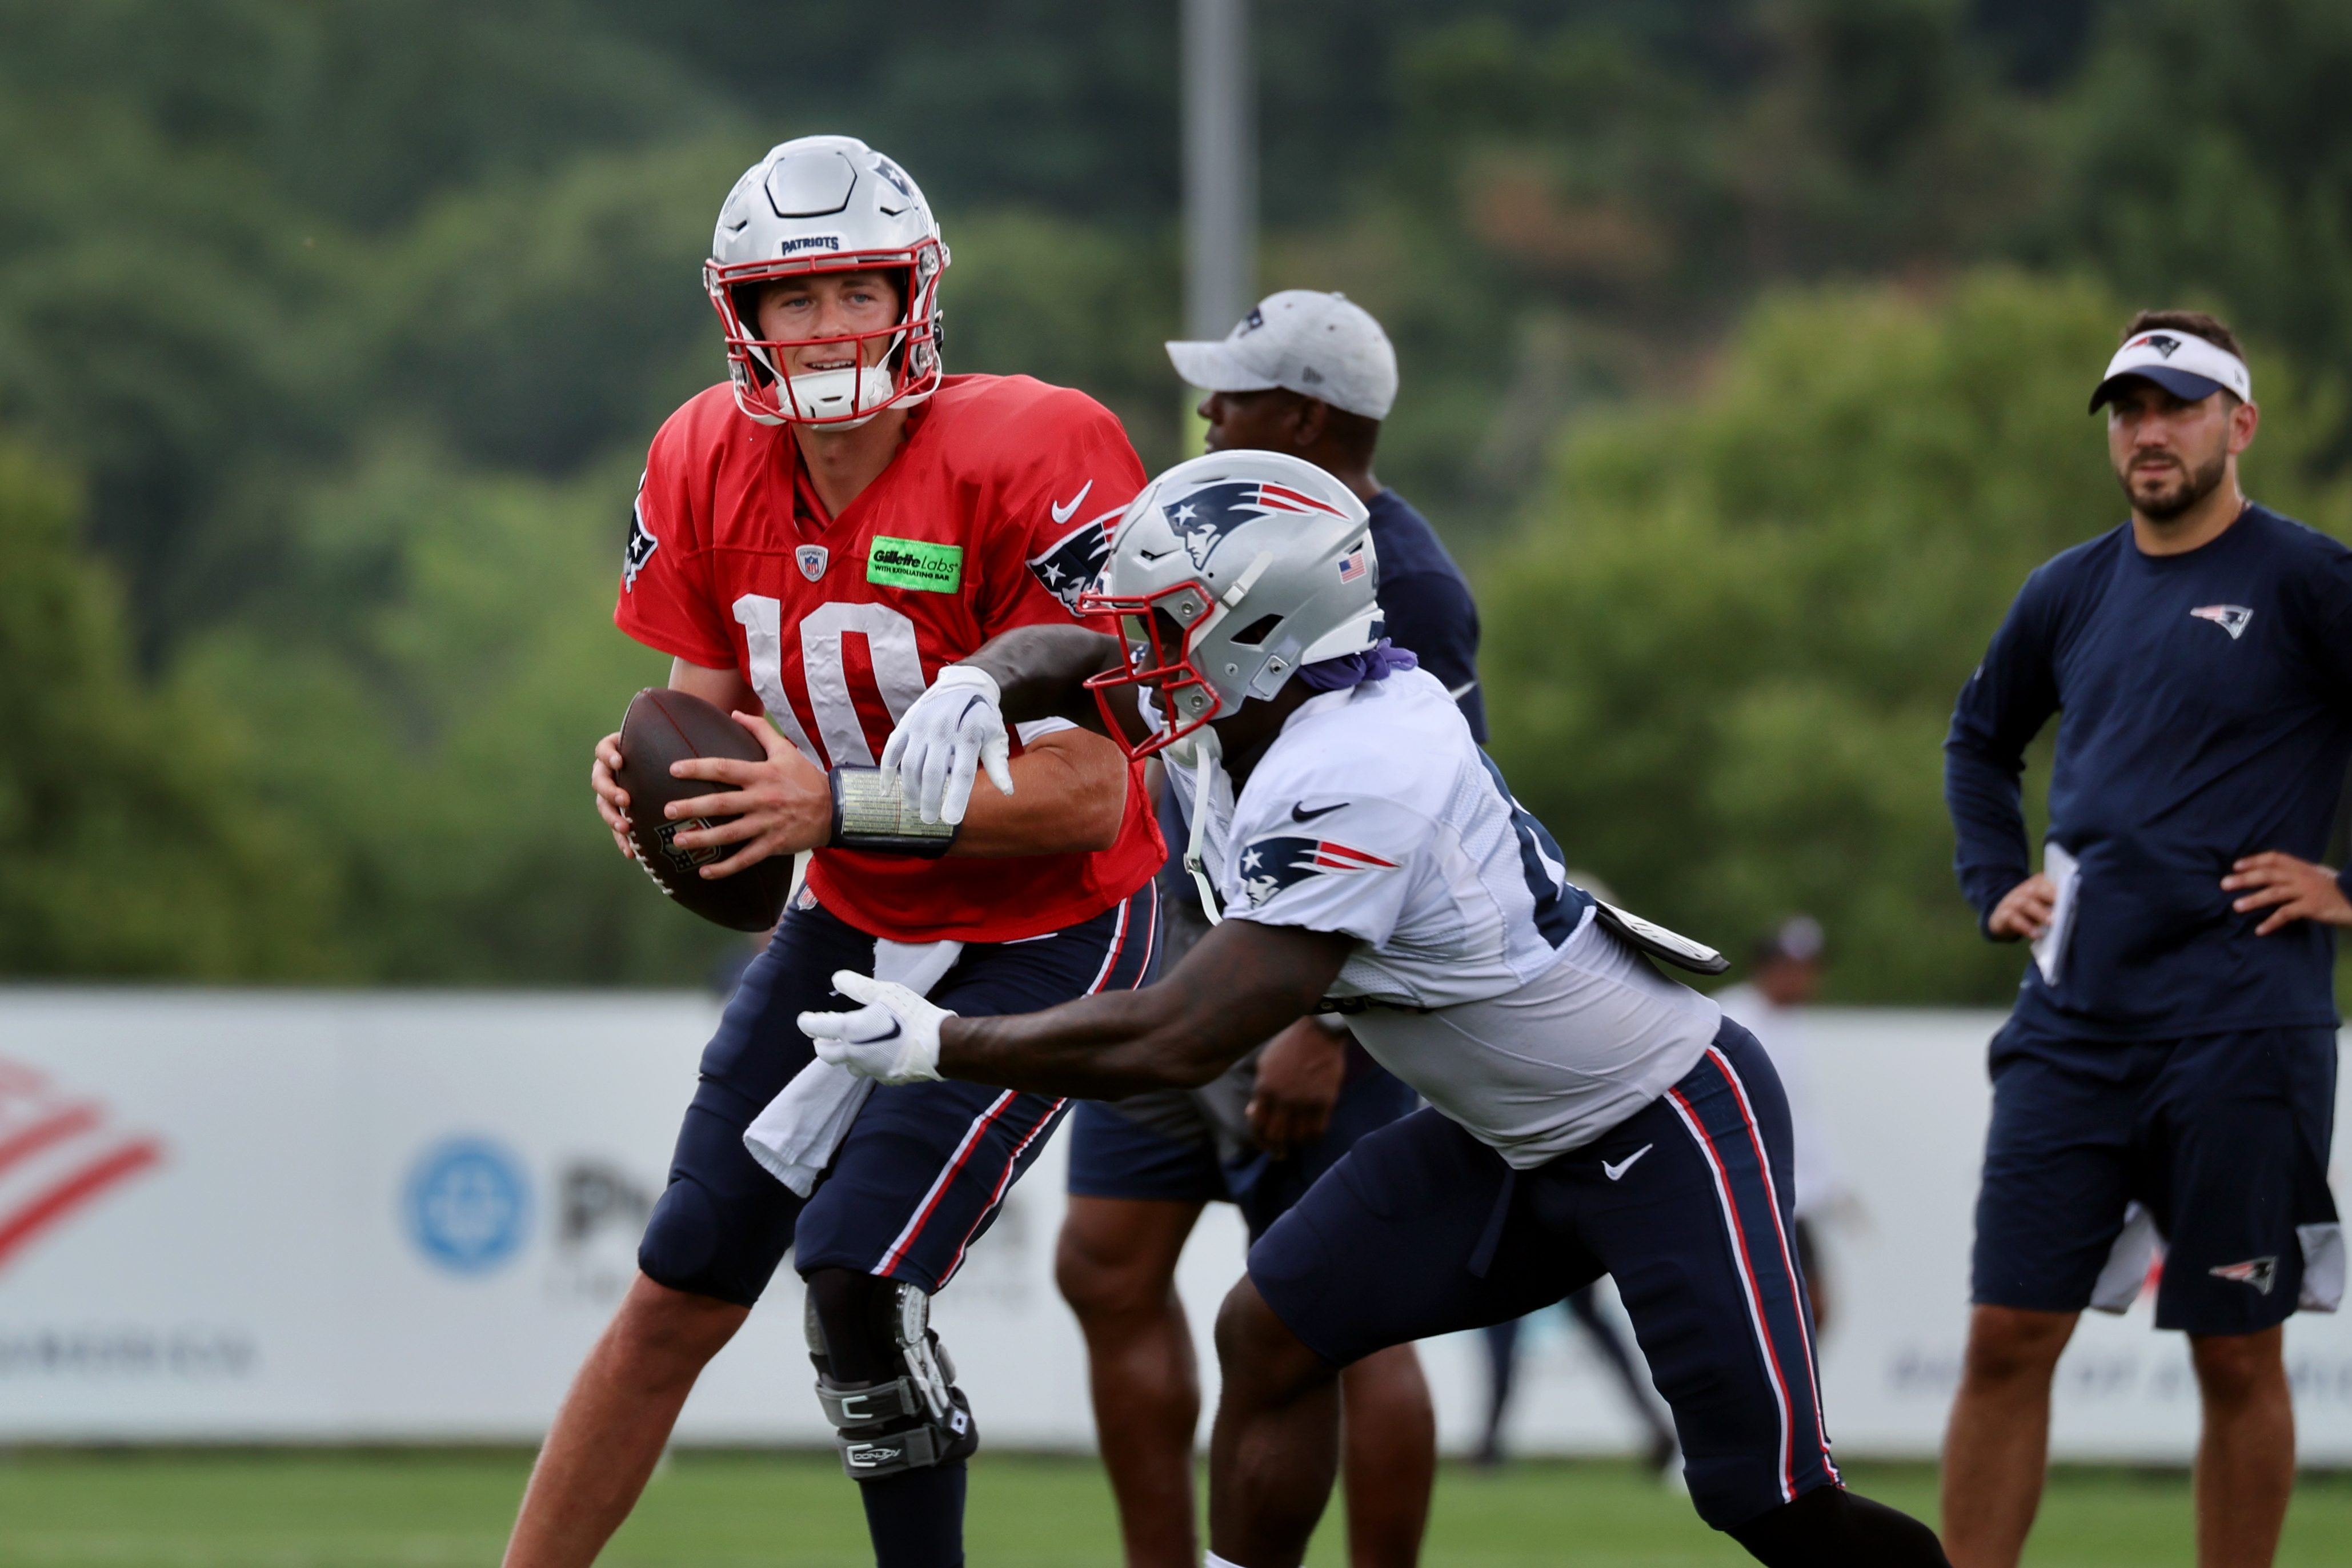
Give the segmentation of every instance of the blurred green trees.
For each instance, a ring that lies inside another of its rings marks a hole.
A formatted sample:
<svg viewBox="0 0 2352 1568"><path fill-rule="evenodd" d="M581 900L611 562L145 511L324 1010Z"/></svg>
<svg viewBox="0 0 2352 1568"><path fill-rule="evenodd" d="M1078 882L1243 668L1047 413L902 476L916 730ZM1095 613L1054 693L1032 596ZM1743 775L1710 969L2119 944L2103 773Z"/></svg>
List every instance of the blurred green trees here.
<svg viewBox="0 0 2352 1568"><path fill-rule="evenodd" d="M771 141L817 130L858 133L908 163L940 209L956 260L943 289L950 370L1022 371L1087 389L1118 413L1150 466L1178 456L1183 396L1158 346L1178 328L1176 5L904 0L889 21L759 0L0 0L0 430L42 455L0 455L0 646L41 739L0 764L0 975L144 974L521 982L693 981L728 936L670 911L611 849L583 788L587 746L664 664L608 624L629 486L657 421L724 367L696 271L726 184ZM2352 423L2332 388L2352 344L2352 123L2336 105L2352 37L2335 0L1268 0L1259 7L1265 286L1344 288L1390 327L1404 373L1380 467L1445 530L1486 592L1498 750L1573 852L1636 903L1722 941L1800 904L1872 951L1839 972L1851 996L1992 996L2014 956L1974 943L1948 875L1935 748L1950 695L2026 568L2114 514L2078 390L2129 305L2200 302L2254 329L2268 423L2252 470L2270 499L2329 517Z"/></svg>
<svg viewBox="0 0 2352 1568"><path fill-rule="evenodd" d="M0 685L11 696L10 742L0 749L0 950L15 974L289 977L338 973L328 880L297 828L249 796L242 758L226 735L231 714L192 688L147 689L133 676L117 585L75 548L78 499L68 480L17 446L0 453Z"/></svg>
<svg viewBox="0 0 2352 1568"><path fill-rule="evenodd" d="M1659 918L1731 946L1801 908L1823 920L1836 947L1829 993L1839 1000L2000 1000L2017 982L2021 949L1985 943L1953 885L1939 749L1954 701L2028 571L2053 554L2120 523L2126 511L2106 461L2103 423L2083 410L2126 314L2103 287L1993 269L1926 296L1883 287L1837 287L1771 298L1743 326L1710 390L1692 402L1593 422L1570 444L1525 535L1484 560L1486 679L1496 754L1519 797L1549 824L1570 859ZM2352 535L2352 489L2314 469L2310 451L2336 411L2277 374L2261 386L2265 423L2243 471L2252 494L2340 536ZM2046 777L2047 735L2028 783L2035 805Z"/></svg>

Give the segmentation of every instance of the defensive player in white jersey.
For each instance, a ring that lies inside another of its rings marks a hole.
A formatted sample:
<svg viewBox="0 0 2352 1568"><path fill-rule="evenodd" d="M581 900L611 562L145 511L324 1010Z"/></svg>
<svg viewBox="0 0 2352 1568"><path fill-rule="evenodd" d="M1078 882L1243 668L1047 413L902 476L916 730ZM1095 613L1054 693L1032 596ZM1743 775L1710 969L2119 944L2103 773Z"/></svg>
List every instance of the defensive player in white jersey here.
<svg viewBox="0 0 2352 1568"><path fill-rule="evenodd" d="M1677 1425L1694 1504L1762 1562L1813 1568L1946 1563L1926 1526L1843 1490L1821 1418L1806 1301L1790 1242L1790 1140L1787 1104L1763 1051L1709 999L1661 976L1648 954L1705 967L1715 955L1601 904L1566 881L1553 840L1515 800L1441 685L1387 647L1372 591L1376 568L1360 501L1316 468L1276 454L1233 452L1184 463L1145 487L1117 524L1104 592L1084 603L1121 617L1122 638L1067 626L1007 632L963 663L990 678L906 714L886 751L926 803L965 779L1012 716L1088 717L1138 752L1166 751L1172 781L1194 801L1187 858L1221 923L1158 986L1020 1016L961 1019L902 988L844 971L834 981L858 1010L802 1017L821 1055L889 1083L947 1077L1043 1092L1111 1096L1160 1084L1198 1084L1305 1009L1341 1008L1366 1048L1432 1106L1362 1138L1255 1248L1217 1324L1225 1387L1212 1444L1211 1563L1272 1568L1299 1563L1335 1475L1338 1370L1379 1348L1516 1317L1612 1273Z"/></svg>

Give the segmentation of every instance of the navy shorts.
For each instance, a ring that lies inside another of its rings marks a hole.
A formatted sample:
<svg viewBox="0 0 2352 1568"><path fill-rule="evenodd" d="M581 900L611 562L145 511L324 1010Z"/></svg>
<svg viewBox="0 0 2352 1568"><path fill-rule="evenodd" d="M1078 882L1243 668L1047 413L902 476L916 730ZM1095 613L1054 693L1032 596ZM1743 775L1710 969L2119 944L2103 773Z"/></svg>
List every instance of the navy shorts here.
<svg viewBox="0 0 2352 1568"><path fill-rule="evenodd" d="M2150 1215L2167 1247L2155 1305L2158 1327L2215 1335L2253 1333L2280 1322L2301 1304L2331 1307L2343 1290L2343 1251L2326 1173L2335 1096L2336 1035L2330 1028L2263 1030L2155 1041L2117 1042L2058 1040L2012 1021L1993 1039L1990 1061L1994 1100L1976 1223L1972 1296L1976 1303L2068 1313L2095 1303L2120 1310L2137 1291L2137 1271L2123 1255L2126 1207L2137 1200Z"/></svg>
<svg viewBox="0 0 2352 1568"><path fill-rule="evenodd" d="M800 1011L840 1009L830 982L836 969L872 972L876 939L839 920L804 891L781 920L771 943L747 970L702 1058L699 1085L685 1116L667 1186L640 1243L639 1268L659 1284L747 1306L756 1301L788 1249L804 1276L822 1267L845 1268L940 1290L995 1218L1007 1189L1037 1156L1067 1101L956 1082L876 1086L826 1174L805 1203L753 1161L741 1142L745 1127L814 1055L795 1021ZM940 1005L967 1017L1027 1013L1097 990L1137 988L1151 977L1159 935L1158 892L1149 883L1110 911L1047 936L1003 944L970 944L929 995Z"/></svg>
<svg viewBox="0 0 2352 1568"><path fill-rule="evenodd" d="M1343 1085L1324 1134L1313 1144L1279 1161L1261 1153L1231 1164L1223 1159L1204 1123L1197 1136L1178 1136L1141 1124L1106 1102L1080 1102L1072 1116L1067 1187L1072 1196L1190 1203L1229 1201L1236 1205L1255 1241L1363 1136L1413 1112L1419 1097L1411 1087L1367 1059Z"/></svg>
<svg viewBox="0 0 2352 1568"><path fill-rule="evenodd" d="M1727 1018L1697 1065L1667 1092L1591 1143L1531 1171L1517 1171L1456 1124L1430 1108L1364 1137L1250 1252L1249 1277L1269 1306L1306 1345L1335 1366L1414 1339L1508 1322L1555 1303L1605 1273L1613 1276L1658 1389L1673 1410L1694 1506L1717 1529L1732 1528L1837 1479L1820 1411L1809 1304L1793 1254L1791 1145L1787 1102L1766 1053L1746 1030Z"/></svg>

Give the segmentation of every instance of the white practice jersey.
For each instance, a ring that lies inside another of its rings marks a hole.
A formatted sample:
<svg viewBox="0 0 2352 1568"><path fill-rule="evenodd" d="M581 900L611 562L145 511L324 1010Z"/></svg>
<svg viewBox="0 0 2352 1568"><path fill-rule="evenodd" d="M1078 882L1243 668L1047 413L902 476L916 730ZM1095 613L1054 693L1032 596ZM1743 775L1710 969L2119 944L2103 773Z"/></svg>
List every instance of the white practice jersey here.
<svg viewBox="0 0 2352 1568"><path fill-rule="evenodd" d="M1592 898L1566 881L1559 850L1540 825L1514 800L1441 683L1415 669L1311 699L1292 715L1247 778L1237 802L1220 770L1209 793L1204 850L1227 917L1346 934L1358 939L1330 994L1377 1003L1349 1021L1368 1051L1438 1108L1524 1170L1589 1142L1654 1100L1691 1069L1717 1031L1722 1014L1715 1002L1664 977L1641 956L1594 921ZM1190 811L1194 779L1171 764L1170 783Z"/></svg>

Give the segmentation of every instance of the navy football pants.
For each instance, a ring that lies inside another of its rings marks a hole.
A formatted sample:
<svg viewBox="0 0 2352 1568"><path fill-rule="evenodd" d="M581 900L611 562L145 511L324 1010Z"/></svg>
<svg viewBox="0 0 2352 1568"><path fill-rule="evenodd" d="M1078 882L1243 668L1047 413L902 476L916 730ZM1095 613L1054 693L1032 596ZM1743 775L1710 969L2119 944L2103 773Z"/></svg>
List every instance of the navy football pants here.
<svg viewBox="0 0 2352 1568"><path fill-rule="evenodd" d="M876 938L845 924L803 893L783 916L768 948L750 966L702 1059L699 1084L679 1134L668 1183L640 1244L639 1267L659 1284L747 1306L755 1302L789 1249L802 1275L829 1266L908 1281L931 1292L943 1287L994 1218L1010 1185L1035 1160L1067 1102L951 1081L876 1086L829 1170L805 1203L752 1160L740 1141L746 1126L814 1055L796 1022L799 1012L843 1008L830 983L836 969L872 973ZM1150 883L1108 912L1049 936L1005 944L971 944L929 994L934 1002L965 1017L1027 1013L1097 991L1138 988L1150 977L1159 935L1157 888Z"/></svg>
<svg viewBox="0 0 2352 1568"><path fill-rule="evenodd" d="M1366 1135L1250 1252L1249 1276L1277 1317L1326 1362L1343 1366L1389 1344L1509 1321L1553 1303L1606 1273L1613 1277L1657 1385L1674 1412L1694 1506L1717 1529L1734 1528L1837 1479L1820 1409L1810 1310L1793 1253L1790 1121L1785 1098L1767 1056L1747 1030L1727 1019L1697 1065L1666 1093L1591 1143L1532 1171L1513 1171L1497 1154L1432 1108Z"/></svg>

